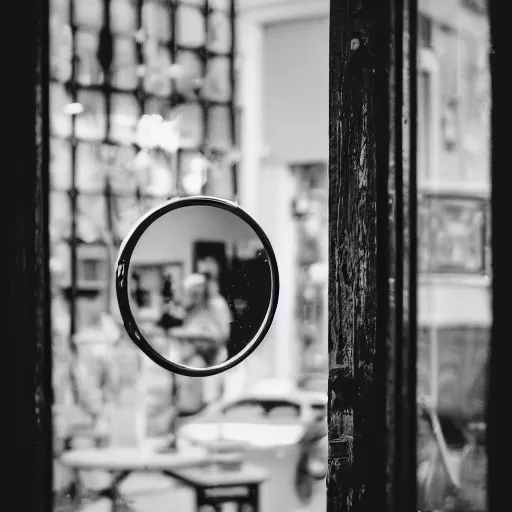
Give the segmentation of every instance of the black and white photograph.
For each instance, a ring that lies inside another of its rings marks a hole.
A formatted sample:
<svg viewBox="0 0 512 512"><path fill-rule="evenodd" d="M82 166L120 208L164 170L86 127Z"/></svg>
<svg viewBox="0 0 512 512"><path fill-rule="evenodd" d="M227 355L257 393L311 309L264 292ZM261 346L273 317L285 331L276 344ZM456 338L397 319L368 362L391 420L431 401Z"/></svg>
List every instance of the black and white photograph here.
<svg viewBox="0 0 512 512"><path fill-rule="evenodd" d="M166 358L182 366L199 369L218 365L227 361L249 345L263 325L271 305L272 287L271 265L263 242L251 226L231 212L214 206L190 205L167 212L154 221L138 239L130 259L128 287L131 291L131 307L135 321L141 324L140 331L149 343ZM153 345L152 338L158 339L158 345Z"/></svg>
<svg viewBox="0 0 512 512"><path fill-rule="evenodd" d="M497 71L511 67L497 19L507 20L500 0L35 0L8 3L13 11L5 20L15 30L5 47L10 59L4 68L7 143L4 149L9 237L2 246L7 255L7 320L5 359L15 374L6 381L17 407L4 409L5 424L16 418L15 461L6 465L15 482L4 485L15 501L1 509L28 512L496 512L511 510L506 451L511 429L504 388L510 369L508 345L512 264L502 244L510 238L509 119L502 120L511 92Z"/></svg>

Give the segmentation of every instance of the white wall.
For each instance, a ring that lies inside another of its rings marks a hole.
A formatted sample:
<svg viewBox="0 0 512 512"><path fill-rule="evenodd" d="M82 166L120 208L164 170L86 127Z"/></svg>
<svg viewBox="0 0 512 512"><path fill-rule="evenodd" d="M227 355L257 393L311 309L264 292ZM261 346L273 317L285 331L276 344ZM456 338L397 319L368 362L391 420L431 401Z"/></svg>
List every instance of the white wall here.
<svg viewBox="0 0 512 512"><path fill-rule="evenodd" d="M259 20L241 19L239 32L242 63L240 103L242 108L242 152L240 192L241 205L253 215L269 236L278 260L281 286L278 307L273 325L259 349L243 364L247 369L249 382L265 377L294 378L298 369L298 341L295 329L296 261L297 254L296 225L291 213L291 204L295 193L293 177L288 165L299 162L328 161L328 19L325 15L322 19L313 18L262 26Z"/></svg>
<svg viewBox="0 0 512 512"><path fill-rule="evenodd" d="M193 256L193 242L198 241L221 241L227 244L226 249L228 253L234 243L243 244L258 238L255 233L243 220L228 212L219 208L204 206L195 206L176 210L163 216L151 225L141 238L134 251L132 261L139 264L163 263L174 261L183 262L185 275L192 272Z"/></svg>
<svg viewBox="0 0 512 512"><path fill-rule="evenodd" d="M265 30L263 55L264 67L264 86L263 90L264 106L264 143L269 146L272 161L286 163L317 161L327 161L329 140L328 135L329 114L328 110L329 52L329 19L322 18L269 25Z"/></svg>
<svg viewBox="0 0 512 512"><path fill-rule="evenodd" d="M418 323L422 326L435 326L439 327L463 325L476 326L490 326L492 321L491 298L487 282L483 279L479 282L464 282L464 278L458 279L446 279L445 282L426 279L420 283L418 294Z"/></svg>

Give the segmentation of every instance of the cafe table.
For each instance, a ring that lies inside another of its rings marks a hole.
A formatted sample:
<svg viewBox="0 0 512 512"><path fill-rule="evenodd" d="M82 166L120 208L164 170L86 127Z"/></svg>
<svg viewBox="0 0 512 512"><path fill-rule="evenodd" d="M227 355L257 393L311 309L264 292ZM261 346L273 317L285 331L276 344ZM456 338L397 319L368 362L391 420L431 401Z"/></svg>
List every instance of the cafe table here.
<svg viewBox="0 0 512 512"><path fill-rule="evenodd" d="M197 512L206 506L209 511L221 512L228 503L238 512L260 512L260 486L268 477L267 473L258 467L243 462L239 455L223 454L227 447L221 442L218 446L211 445L207 448L188 447L169 453L160 453L150 448L98 448L68 451L61 455L60 462L75 472L75 477L68 493L72 504L76 507L83 503L85 497L89 503L105 498L109 499L112 512L126 511L127 503L118 488L133 473L159 473L183 484L194 491ZM109 473L110 480L108 485L98 490L86 490L81 483L79 471L99 471Z"/></svg>
<svg viewBox="0 0 512 512"><path fill-rule="evenodd" d="M109 447L67 451L61 454L59 462L73 471L74 477L72 482L67 491L67 496L76 510L85 502L90 503L106 498L111 502L111 512L118 512L126 509L126 502L120 491L121 484L131 475L137 473L157 473L173 478L175 470L207 465L211 459L207 451L203 449L189 448L168 453L159 453L154 450L146 448L127 448ZM99 471L110 474L109 482L105 487L98 489L86 489L79 474L85 471Z"/></svg>
<svg viewBox="0 0 512 512"><path fill-rule="evenodd" d="M267 472L260 468L251 464L244 463L235 469L221 469L213 465L202 467L177 468L169 472L173 477L195 491L196 511L209 510L217 512L224 512L226 506L231 505L230 511L243 512L261 512L260 486L269 478Z"/></svg>

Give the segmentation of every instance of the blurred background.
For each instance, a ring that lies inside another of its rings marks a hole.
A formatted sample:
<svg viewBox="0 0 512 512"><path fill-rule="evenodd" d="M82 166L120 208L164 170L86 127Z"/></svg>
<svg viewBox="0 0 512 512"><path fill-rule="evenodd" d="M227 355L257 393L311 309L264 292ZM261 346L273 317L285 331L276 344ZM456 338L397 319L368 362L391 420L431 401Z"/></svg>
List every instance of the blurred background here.
<svg viewBox="0 0 512 512"><path fill-rule="evenodd" d="M169 433L179 440L175 452L191 460L197 448L213 461L220 439L266 474L261 511L325 511L327 370L327 258L329 1L315 0L51 0L51 249L55 458L55 510L195 510L192 491L151 469L152 453L173 465L175 453L164 449ZM420 0L418 83L419 278L418 395L420 399L419 476L421 510L446 509L453 505L449 489L474 489L464 510L483 510L485 372L490 322L489 181L489 123L488 28L484 2L473 0ZM204 194L235 200L258 221L272 242L280 268L281 292L275 320L263 343L243 364L224 375L234 382L212 408L175 432L167 432L176 405L172 401L173 378L137 351L120 324L113 284L113 266L121 240L141 214L171 197ZM124 459L131 475L116 487L122 494L105 493L97 502L92 496L120 473L111 462Z"/></svg>

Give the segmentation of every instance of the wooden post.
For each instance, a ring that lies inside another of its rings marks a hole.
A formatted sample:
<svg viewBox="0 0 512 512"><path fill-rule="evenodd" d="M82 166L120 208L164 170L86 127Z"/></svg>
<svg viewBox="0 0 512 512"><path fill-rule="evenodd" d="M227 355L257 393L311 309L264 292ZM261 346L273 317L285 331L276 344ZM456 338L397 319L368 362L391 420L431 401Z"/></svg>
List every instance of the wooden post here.
<svg viewBox="0 0 512 512"><path fill-rule="evenodd" d="M487 494L487 506L489 511L510 510L512 506L512 495L510 491L509 472L503 470L510 462L509 450L505 449L509 442L512 423L509 414L504 413L504 405L508 400L506 391L510 377L511 352L509 343L503 343L504 335L510 328L510 296L512 288L512 269L509 246L510 230L510 187L502 171L503 162L510 158L510 137L506 127L510 122L510 87L505 77L509 67L509 51L510 41L509 28L503 21L503 3L498 0L488 0L483 3L487 6L491 32L491 51L489 55L491 78L491 211L493 322L491 334L490 355L487 380L488 379L486 444L488 456ZM503 71L502 79L498 78Z"/></svg>
<svg viewBox="0 0 512 512"><path fill-rule="evenodd" d="M6 129L2 141L3 174L2 203L7 214L2 249L5 257L3 269L6 283L3 293L3 305L7 328L3 330L2 357L8 370L4 386L3 415L6 425L15 431L1 435L4 445L3 455L13 452L13 458L5 460L8 476L2 487L3 508L21 510L28 512L50 511L52 498L51 365L48 224L48 163L49 159L48 100L48 6L46 1L36 0L27 4L11 3L4 14L9 20L8 45L4 46L2 64L7 77L2 92L2 119Z"/></svg>
<svg viewBox="0 0 512 512"><path fill-rule="evenodd" d="M414 510L415 498L414 430L415 396L414 307L415 285L413 210L416 191L414 180L414 130L403 129L413 123L407 101L416 81L407 79L415 73L415 65L405 66L416 53L404 55L407 12L414 13L400 0L331 0L330 27L330 66L329 267L329 347L330 359L329 382L329 455L327 484L328 511Z"/></svg>

